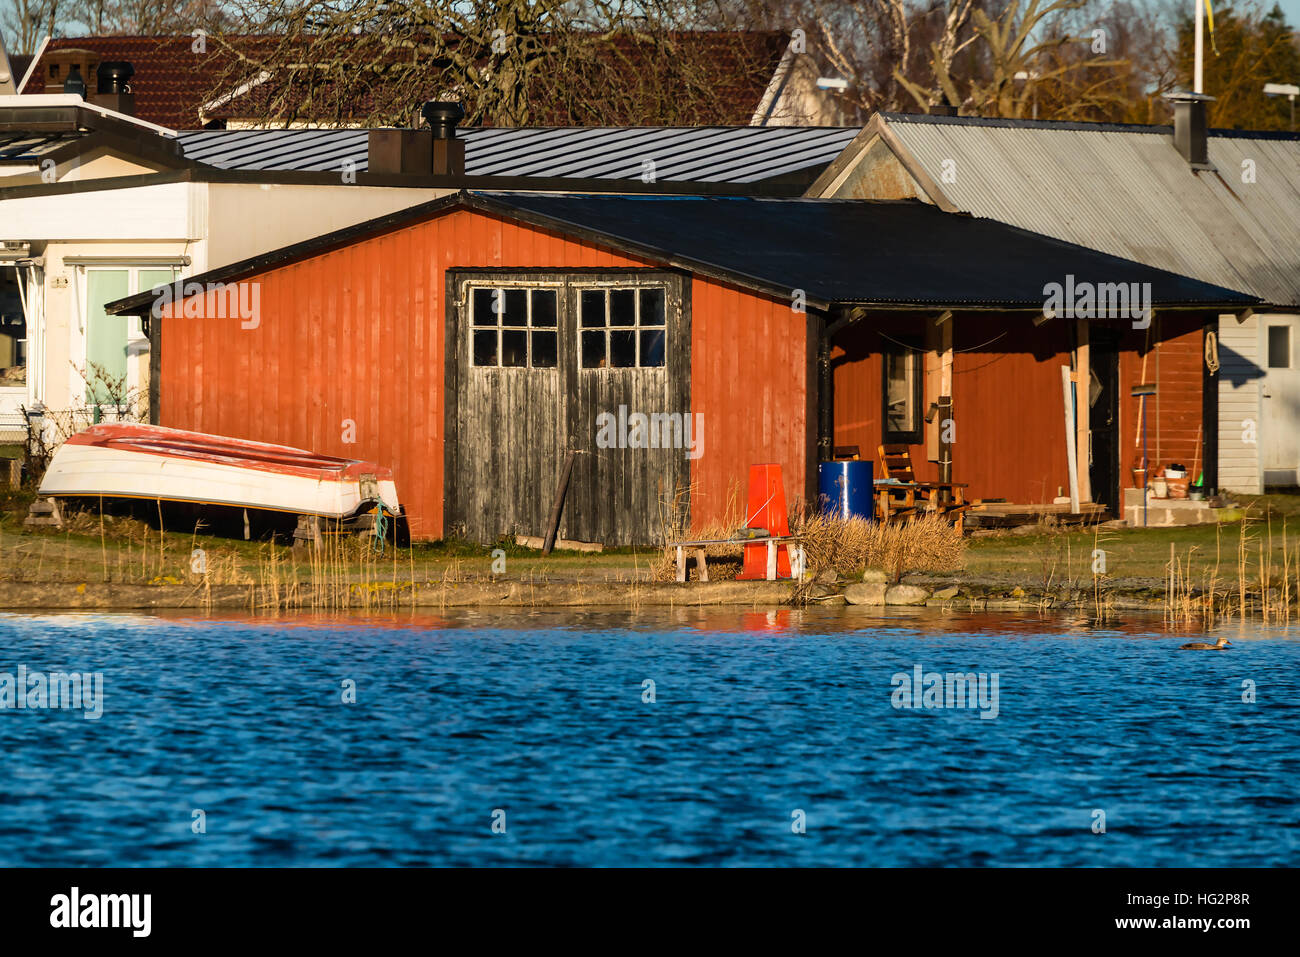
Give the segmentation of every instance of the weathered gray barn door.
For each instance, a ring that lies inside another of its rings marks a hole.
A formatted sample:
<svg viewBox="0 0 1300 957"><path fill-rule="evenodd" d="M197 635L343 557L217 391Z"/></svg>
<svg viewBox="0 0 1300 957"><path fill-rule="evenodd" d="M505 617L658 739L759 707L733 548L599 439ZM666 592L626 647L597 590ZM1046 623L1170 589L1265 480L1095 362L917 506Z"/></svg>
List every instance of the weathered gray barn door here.
<svg viewBox="0 0 1300 957"><path fill-rule="evenodd" d="M689 483L688 435L683 426L689 403L689 302L684 300L684 281L678 274L637 271L610 273L479 273L456 271L448 273L446 519L448 531L485 544L518 534L544 536L562 465L569 450L577 451L560 531L561 537L610 544L650 544L662 539L662 504Z"/></svg>
<svg viewBox="0 0 1300 957"><path fill-rule="evenodd" d="M666 508L690 482L685 418L689 415L690 376L689 305L683 294L683 279L672 273L587 276L574 282L571 298L577 323L576 361L565 366L570 443L585 452L577 457L563 524L565 537L614 545L654 544L662 541Z"/></svg>
<svg viewBox="0 0 1300 957"><path fill-rule="evenodd" d="M555 464L565 445L565 410L559 365L565 297L562 283L543 284L507 276L471 279L449 275L449 292L456 294L455 311L449 310L447 380L446 524L450 532L487 544L515 534L539 535L549 506L540 490L553 487Z"/></svg>

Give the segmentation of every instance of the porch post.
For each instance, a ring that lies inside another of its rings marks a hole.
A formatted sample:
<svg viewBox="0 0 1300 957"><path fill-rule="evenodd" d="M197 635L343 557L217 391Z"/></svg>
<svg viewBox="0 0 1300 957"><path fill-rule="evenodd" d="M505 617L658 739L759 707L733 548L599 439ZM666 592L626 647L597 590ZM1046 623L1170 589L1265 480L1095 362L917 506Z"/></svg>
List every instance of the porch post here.
<svg viewBox="0 0 1300 957"><path fill-rule="evenodd" d="M1080 501L1091 502L1090 471L1091 459L1090 402L1091 379L1089 321L1080 318L1076 322L1077 336L1075 354L1076 436L1077 488Z"/></svg>

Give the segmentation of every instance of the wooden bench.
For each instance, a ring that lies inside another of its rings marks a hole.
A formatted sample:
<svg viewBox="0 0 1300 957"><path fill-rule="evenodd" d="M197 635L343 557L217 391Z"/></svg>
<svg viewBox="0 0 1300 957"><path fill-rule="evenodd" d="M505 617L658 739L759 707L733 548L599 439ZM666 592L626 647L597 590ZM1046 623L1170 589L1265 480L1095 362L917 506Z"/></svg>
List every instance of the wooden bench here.
<svg viewBox="0 0 1300 957"><path fill-rule="evenodd" d="M767 549L766 562L766 580L773 581L777 579L778 557L778 545L797 543L797 536L766 536L753 538L694 540L668 543L668 547L676 548L676 582L685 582L687 573L687 551L694 556L700 582L709 582L706 564L706 547L713 545L726 545L743 546L757 544L765 544Z"/></svg>

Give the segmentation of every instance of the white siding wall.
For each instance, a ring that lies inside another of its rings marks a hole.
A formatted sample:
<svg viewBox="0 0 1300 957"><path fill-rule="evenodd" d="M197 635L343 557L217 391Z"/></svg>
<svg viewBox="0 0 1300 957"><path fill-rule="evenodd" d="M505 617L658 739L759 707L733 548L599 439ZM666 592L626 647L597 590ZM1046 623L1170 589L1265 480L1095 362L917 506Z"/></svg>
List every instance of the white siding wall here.
<svg viewBox="0 0 1300 957"><path fill-rule="evenodd" d="M1219 435L1219 487L1249 494L1258 494L1262 492L1258 437L1260 418L1260 392L1262 365L1259 360L1259 319L1254 316L1240 323L1233 314L1220 316L1219 329ZM1249 427L1242 423L1253 423L1257 436L1256 443L1252 444L1243 440L1243 432Z"/></svg>

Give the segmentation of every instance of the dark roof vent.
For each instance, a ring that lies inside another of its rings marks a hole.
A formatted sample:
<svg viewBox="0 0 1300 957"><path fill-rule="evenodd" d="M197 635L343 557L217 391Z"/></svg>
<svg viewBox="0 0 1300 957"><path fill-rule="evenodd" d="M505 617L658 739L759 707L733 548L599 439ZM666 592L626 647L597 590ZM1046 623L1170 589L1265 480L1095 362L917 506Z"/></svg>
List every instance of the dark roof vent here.
<svg viewBox="0 0 1300 957"><path fill-rule="evenodd" d="M430 101L425 103L421 109L421 115L431 128L435 139L452 139L456 137L455 129L457 124L465 115L464 109L458 102L436 101Z"/></svg>
<svg viewBox="0 0 1300 957"><path fill-rule="evenodd" d="M63 84L63 92L67 94L75 94L80 96L84 99L86 97L87 89L85 81L80 72L80 66L77 64L73 64L68 75Z"/></svg>
<svg viewBox="0 0 1300 957"><path fill-rule="evenodd" d="M100 64L96 71L97 86L96 93L102 94L130 93L129 81L134 74L133 66L130 62L122 61L105 61Z"/></svg>
<svg viewBox="0 0 1300 957"><path fill-rule="evenodd" d="M1174 145L1193 170L1215 170L1208 157L1207 103L1214 101L1214 97L1202 94L1184 92L1171 94L1167 98L1174 103L1175 120L1174 127Z"/></svg>
<svg viewBox="0 0 1300 957"><path fill-rule="evenodd" d="M958 107L951 103L946 93L944 93L939 103L928 106L927 111L929 115L958 116Z"/></svg>

